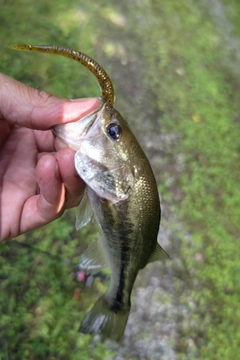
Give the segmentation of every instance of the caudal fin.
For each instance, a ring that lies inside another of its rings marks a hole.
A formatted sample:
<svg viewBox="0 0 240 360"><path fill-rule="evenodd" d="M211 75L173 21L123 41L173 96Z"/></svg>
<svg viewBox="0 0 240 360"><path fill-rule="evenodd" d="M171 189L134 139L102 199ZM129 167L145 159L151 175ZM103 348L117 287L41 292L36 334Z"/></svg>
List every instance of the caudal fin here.
<svg viewBox="0 0 240 360"><path fill-rule="evenodd" d="M106 300L104 296L101 296L91 309L83 320L78 331L87 334L100 334L104 338L109 338L116 341L119 341L123 335L125 329L129 314L130 308L126 310L120 310L114 311L110 309Z"/></svg>

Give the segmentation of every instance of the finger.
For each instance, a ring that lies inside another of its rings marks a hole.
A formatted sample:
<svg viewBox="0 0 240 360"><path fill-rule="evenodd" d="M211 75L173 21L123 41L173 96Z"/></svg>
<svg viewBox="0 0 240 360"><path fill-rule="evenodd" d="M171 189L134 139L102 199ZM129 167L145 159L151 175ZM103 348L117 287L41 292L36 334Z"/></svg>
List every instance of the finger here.
<svg viewBox="0 0 240 360"><path fill-rule="evenodd" d="M76 172L74 164L74 160L75 152L69 148L65 148L58 151L55 156L56 156L59 166L60 175L63 182L65 186L66 192L66 208L69 208L77 206L81 200L83 191L85 187L85 183L83 181Z"/></svg>
<svg viewBox="0 0 240 360"><path fill-rule="evenodd" d="M20 233L35 229L48 223L61 216L64 211L65 199L65 189L61 179L57 159L53 155L47 154L40 159L36 169L36 177L40 190L40 194L30 197L25 203L23 208L21 220Z"/></svg>
<svg viewBox="0 0 240 360"><path fill-rule="evenodd" d="M66 146L66 142L65 144L60 138L56 137L55 138L54 144L56 151L60 151L58 150L66 148L67 144Z"/></svg>
<svg viewBox="0 0 240 360"><path fill-rule="evenodd" d="M55 137L52 131L52 130L43 131L39 130L33 130L33 131L35 138L37 148L39 153L44 152L55 152Z"/></svg>
<svg viewBox="0 0 240 360"><path fill-rule="evenodd" d="M10 134L10 131L8 123L4 120L1 120L0 118L0 150L1 148L4 144L6 140Z"/></svg>
<svg viewBox="0 0 240 360"><path fill-rule="evenodd" d="M0 73L0 118L8 120L15 124L35 129L44 130L48 129L57 124L75 121L79 119L95 109L99 106L100 100L96 98L80 99L72 101L67 99L61 99L42 91L35 89L29 87L5 75Z"/></svg>

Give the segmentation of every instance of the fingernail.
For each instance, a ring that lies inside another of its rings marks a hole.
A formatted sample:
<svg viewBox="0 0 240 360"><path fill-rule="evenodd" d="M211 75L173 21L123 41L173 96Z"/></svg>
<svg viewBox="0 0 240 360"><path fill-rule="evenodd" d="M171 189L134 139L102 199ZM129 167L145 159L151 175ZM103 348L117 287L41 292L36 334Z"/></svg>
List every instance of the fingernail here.
<svg viewBox="0 0 240 360"><path fill-rule="evenodd" d="M62 120L61 123L72 122L78 120L93 111L98 111L98 110L102 105L102 101L98 98L81 98L79 99L70 99L70 101L65 102L64 106L65 108L64 115ZM69 104L72 103L71 105Z"/></svg>
<svg viewBox="0 0 240 360"><path fill-rule="evenodd" d="M82 98L72 99L68 99L72 102L79 102L83 103L84 102L88 102L94 100L101 100L101 98L99 97L95 97L97 98Z"/></svg>

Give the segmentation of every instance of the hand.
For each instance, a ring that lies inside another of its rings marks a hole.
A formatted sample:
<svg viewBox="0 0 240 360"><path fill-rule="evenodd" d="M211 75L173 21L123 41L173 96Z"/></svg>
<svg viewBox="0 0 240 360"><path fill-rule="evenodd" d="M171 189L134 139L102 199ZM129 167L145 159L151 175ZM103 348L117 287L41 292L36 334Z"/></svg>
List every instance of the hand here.
<svg viewBox="0 0 240 360"><path fill-rule="evenodd" d="M44 92L30 88L0 73L0 241L9 238L15 237L25 232L42 226L61 216L66 208L74 207L78 204L85 185L75 171L73 158L75 153L68 148L61 146L52 133L51 127L57 124L75 121L96 108L99 104L99 99L85 99L72 101L58 98Z"/></svg>

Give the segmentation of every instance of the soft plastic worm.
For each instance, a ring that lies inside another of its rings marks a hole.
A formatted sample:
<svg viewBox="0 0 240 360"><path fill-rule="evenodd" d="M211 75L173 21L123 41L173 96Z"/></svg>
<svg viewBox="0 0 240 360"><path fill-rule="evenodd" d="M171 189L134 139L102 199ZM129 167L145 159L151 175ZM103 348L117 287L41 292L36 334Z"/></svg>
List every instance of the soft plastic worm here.
<svg viewBox="0 0 240 360"><path fill-rule="evenodd" d="M114 100L114 90L111 79L103 68L93 59L87 55L81 52L67 48L59 46L37 46L21 44L11 45L10 48L17 50L27 51L44 52L52 54L55 54L70 58L80 63L90 70L94 74L98 81L101 87L102 91L102 95L108 102L110 106L113 106Z"/></svg>

